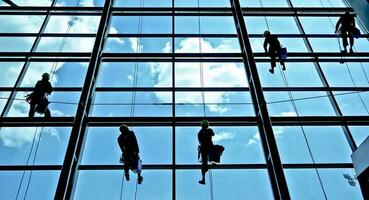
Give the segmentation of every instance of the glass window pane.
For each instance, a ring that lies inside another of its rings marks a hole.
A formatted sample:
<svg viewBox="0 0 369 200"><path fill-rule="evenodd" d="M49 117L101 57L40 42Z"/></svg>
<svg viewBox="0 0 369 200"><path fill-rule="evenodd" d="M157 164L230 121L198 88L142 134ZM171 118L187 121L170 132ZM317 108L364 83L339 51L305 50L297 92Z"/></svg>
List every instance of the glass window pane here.
<svg viewBox="0 0 369 200"><path fill-rule="evenodd" d="M0 37L0 52L28 52L30 51L32 46L35 39L35 37Z"/></svg>
<svg viewBox="0 0 369 200"><path fill-rule="evenodd" d="M369 138L369 127L367 126L349 126L350 131L352 135L357 146L359 146L368 136Z"/></svg>
<svg viewBox="0 0 369 200"><path fill-rule="evenodd" d="M24 64L23 62L0 62L0 87L13 87L17 79Z"/></svg>
<svg viewBox="0 0 369 200"><path fill-rule="evenodd" d="M262 4L261 5L260 1L244 0L240 0L241 7L274 7L288 7L287 1L283 0L262 0Z"/></svg>
<svg viewBox="0 0 369 200"><path fill-rule="evenodd" d="M172 50L172 42L170 38L132 38L134 37L126 38L111 37L109 38L108 38L107 42L104 48L104 52L111 53L170 53Z"/></svg>
<svg viewBox="0 0 369 200"><path fill-rule="evenodd" d="M2 33L38 33L44 20L45 16L39 15L30 16L20 15L0 15L1 26L0 31Z"/></svg>
<svg viewBox="0 0 369 200"><path fill-rule="evenodd" d="M230 7L230 1L226 0L219 0L215 1L213 0L175 0L175 6L178 7L215 7Z"/></svg>
<svg viewBox="0 0 369 200"><path fill-rule="evenodd" d="M96 33L99 24L100 18L99 16L54 16L52 15L49 20L45 30L45 33Z"/></svg>
<svg viewBox="0 0 369 200"><path fill-rule="evenodd" d="M0 112L2 112L9 97L10 93L11 92L0 92Z"/></svg>
<svg viewBox="0 0 369 200"><path fill-rule="evenodd" d="M79 92L53 92L49 97L49 108L51 112L51 116L58 117L64 116L65 117L70 116L74 116L77 109L77 105L79 100L80 94ZM29 104L21 99L25 99L25 97L29 92L17 92L16 97L16 99L12 105L9 112L7 116L10 117L24 117L28 116L29 108ZM44 116L37 113L36 112L35 116Z"/></svg>
<svg viewBox="0 0 369 200"><path fill-rule="evenodd" d="M175 53L239 53L241 52L238 39L234 38L200 38L202 39L196 38L175 38Z"/></svg>
<svg viewBox="0 0 369 200"><path fill-rule="evenodd" d="M74 199L87 199L91 200L96 199L96 200L105 199L119 199L121 194L121 187L123 174L123 170L111 171L106 170L100 171L84 171L79 171L79 175ZM137 195L137 199L159 199L168 200L172 198L171 183L171 174L169 170L162 170L158 171L150 170L144 170L142 174L144 181L138 188ZM136 175L131 172L131 180L128 182L124 180L123 185L122 199L135 199L135 188L136 184L135 177Z"/></svg>
<svg viewBox="0 0 369 200"><path fill-rule="evenodd" d="M304 130L310 147L316 163L352 163L351 156L352 152L349 145L347 140L341 127L313 126L304 126Z"/></svg>
<svg viewBox="0 0 369 200"><path fill-rule="evenodd" d="M201 92L176 92L176 116L204 116L204 109L203 102L205 102L205 111L207 116L251 116L255 115L251 102L251 98L249 92L233 92L222 91L218 92L204 92L204 101Z"/></svg>
<svg viewBox="0 0 369 200"><path fill-rule="evenodd" d="M361 190L359 184L357 180L353 180L356 184L356 186L351 186L348 181L343 175L346 174L350 175L351 177L355 177L355 174L353 169L319 169L319 173L321 177L324 187L328 199L333 199L342 200L351 199L355 199L359 200L364 198L362 198Z"/></svg>
<svg viewBox="0 0 369 200"><path fill-rule="evenodd" d="M293 17L265 17L253 17L247 16L249 17L245 17L245 19L247 30L249 34L262 34L265 30L269 30L265 20L267 20L269 27L270 32L273 34L295 34L299 33L299 31L296 25L295 21Z"/></svg>
<svg viewBox="0 0 369 200"><path fill-rule="evenodd" d="M172 27L171 17L169 16L117 16L113 16L112 21L112 25L111 25L109 33L129 33L136 34L141 33L139 34L157 33L155 34L164 33L171 33L172 31ZM140 24L139 22L141 17L142 23Z"/></svg>
<svg viewBox="0 0 369 200"><path fill-rule="evenodd" d="M285 83L279 67L274 74L270 73L268 69L270 68L270 63L257 63L260 79L263 87L287 87L287 85L291 87L323 87L322 83L313 63L297 63L289 62L285 64L287 70L282 72L287 79L287 83Z"/></svg>
<svg viewBox="0 0 369 200"><path fill-rule="evenodd" d="M137 87L172 87L172 64L168 62L149 62L145 63L121 62L105 62L101 65L97 83L98 87L133 87L134 71L135 66L138 65Z"/></svg>
<svg viewBox="0 0 369 200"><path fill-rule="evenodd" d="M240 199L240 197L247 197L247 199L257 199L264 200L273 199L273 194L270 185L268 175L266 170L217 170L210 170L213 174L213 180L214 196L218 199ZM176 172L177 177L176 182L177 193L176 199L182 200L195 198L198 199L210 199L209 184L210 180L207 172L207 185L200 187L198 184L201 174L200 170L180 170Z"/></svg>
<svg viewBox="0 0 369 200"><path fill-rule="evenodd" d="M112 117L131 116L130 109L131 111L131 104L134 103L134 117L141 116L172 116L172 92L136 92L136 99L133 103L132 98L132 92L97 92L95 96L94 103L92 111L92 116L108 116Z"/></svg>
<svg viewBox="0 0 369 200"><path fill-rule="evenodd" d="M333 87L367 87L369 84L369 63L347 63L343 64L337 63L322 63L324 62L320 63L320 64L330 86Z"/></svg>
<svg viewBox="0 0 369 200"><path fill-rule="evenodd" d="M88 0L84 1L76 0L58 0L55 2L57 2L55 6L63 6L68 7L72 6L79 7L103 7L104 3L104 1L98 0L100 1Z"/></svg>
<svg viewBox="0 0 369 200"><path fill-rule="evenodd" d="M0 131L0 157L2 158L0 161L0 165L32 165L33 163L37 165L59 165L63 164L64 157L69 139L71 128L49 127L2 127ZM30 155L29 164L27 160ZM36 145L37 147L37 153L36 150Z"/></svg>
<svg viewBox="0 0 369 200"><path fill-rule="evenodd" d="M105 127L101 128L89 128L85 147L83 151L83 157L82 164L119 165L119 159L122 152L121 151L118 144L117 139L119 135L119 127ZM168 164L172 162L172 148L171 144L172 140L172 128L168 127L130 127L130 129L134 131L139 145L140 153L140 157L144 164Z"/></svg>
<svg viewBox="0 0 369 200"><path fill-rule="evenodd" d="M30 179L30 171L26 171L25 174L24 179L22 183L18 199L32 199L45 200L54 199L56 189L58 182L59 175L59 171L33 171ZM0 191L0 199L15 199L17 195L18 188L19 188L23 171L1 171L0 174ZM27 194L26 191L26 187L29 179L30 182Z"/></svg>
<svg viewBox="0 0 369 200"><path fill-rule="evenodd" d="M201 75L200 70L201 68L200 63L188 63L180 62L175 64L176 72L176 87L201 87L200 79L203 78L204 86L205 87L248 87L248 82L246 79L246 75L245 68L243 63L202 63L203 73L203 77Z"/></svg>
<svg viewBox="0 0 369 200"><path fill-rule="evenodd" d="M369 115L369 92L358 92L350 91L348 92L334 92L334 95L337 102L344 116L345 115L351 116L360 115Z"/></svg>
<svg viewBox="0 0 369 200"><path fill-rule="evenodd" d="M200 34L198 33L205 34L236 34L236 30L234 25L234 21L232 17L230 16L201 16L200 19L200 27L201 31L199 31L199 27L198 23L199 17L197 16L179 16L175 18L176 27L175 25L175 29L176 28L175 32L178 34Z"/></svg>
<svg viewBox="0 0 369 200"><path fill-rule="evenodd" d="M88 52L92 51L92 50L94 43L95 38L90 38L84 37L86 38L68 37L42 37L38 46L37 49L38 52Z"/></svg>
<svg viewBox="0 0 369 200"><path fill-rule="evenodd" d="M172 5L172 0L163 0L147 1L143 1L143 5L140 6L140 1L134 0L116 0L114 6L117 7L171 7Z"/></svg>
<svg viewBox="0 0 369 200"><path fill-rule="evenodd" d="M63 62L31 62L27 71L21 83L21 87L34 87L38 80L41 80L43 72L49 73L51 79L50 81L53 87L82 87L85 80L85 76L87 71L87 67L88 63Z"/></svg>
<svg viewBox="0 0 369 200"><path fill-rule="evenodd" d="M214 144L219 144L225 147L221 160L222 164L236 163L238 164L242 163L246 164L265 163L262 147L261 146L259 133L257 127L211 127L216 135L213 138ZM198 140L197 135L201 127L181 128L177 127L176 132L176 159L176 163L183 164L198 164L197 156L198 150Z"/></svg>

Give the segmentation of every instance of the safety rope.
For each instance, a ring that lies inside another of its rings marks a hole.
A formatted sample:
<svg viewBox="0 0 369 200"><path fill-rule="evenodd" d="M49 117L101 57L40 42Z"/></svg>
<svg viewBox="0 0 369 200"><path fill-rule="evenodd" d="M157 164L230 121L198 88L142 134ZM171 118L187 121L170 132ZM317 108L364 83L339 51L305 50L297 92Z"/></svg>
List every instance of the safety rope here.
<svg viewBox="0 0 369 200"><path fill-rule="evenodd" d="M32 159L32 165L30 166L34 166L35 164L36 159L40 143L42 137L43 129L43 125L45 121L45 117L44 117L38 137L34 155ZM27 157L26 166L29 164L36 139L37 132L39 128L37 124L35 131L31 145L30 151ZM23 200L24 199L25 200L27 196L30 184L32 178L33 170L31 170L28 178L26 187ZM22 187L26 171L25 169L22 174L21 180L18 187L17 192L15 199L17 200L20 194L20 191ZM67 35L65 35L59 47L58 52L59 54L64 48L66 43ZM52 66L49 75L50 73L50 82L52 79L57 66L57 62L55 61ZM65 34L69 34L72 24L73 23L68 23L68 26ZM79 6L80 2L80 0L78 0L77 4L77 8ZM58 58L57 56L56 59Z"/></svg>
<svg viewBox="0 0 369 200"><path fill-rule="evenodd" d="M137 95L137 91L136 89L138 84L139 66L138 58L138 54L141 53L141 37L138 37L136 41L136 47L135 52L137 55L136 60L134 67L133 79L132 86L133 89L131 97L131 101L130 105L131 105L130 113L131 125L131 129L134 130L134 120L136 101ZM141 15L139 16L138 25L138 29L137 31L138 35L142 35L143 25L143 16ZM124 180L124 176L122 181L121 185L120 198L121 200L123 198ZM140 0L139 3L139 7L143 9L145 2L144 0ZM137 198L138 179L136 182L136 186L134 198L136 200ZM123 171L123 177L124 173Z"/></svg>
<svg viewBox="0 0 369 200"><path fill-rule="evenodd" d="M310 146L304 129L301 123L300 118L295 101L294 100L292 93L289 89L289 86L288 81L283 70L279 69L283 80L285 85L288 90L289 97L291 100L292 105L297 117L298 121L299 124L304 137L305 142L307 145L307 149L308 147L309 154L313 162L314 166L315 166L316 163ZM321 188L323 192L324 196L326 200L328 199L327 196L321 177L317 168L316 167L314 168L318 178L320 185Z"/></svg>
<svg viewBox="0 0 369 200"><path fill-rule="evenodd" d="M202 57L200 57L200 84L202 89L201 93L202 103L203 110L203 114L206 120L206 109L205 98L204 73L203 66ZM199 50L200 56L202 53L202 45L201 28L200 11L200 0L197 0L198 12L198 23L199 43Z"/></svg>

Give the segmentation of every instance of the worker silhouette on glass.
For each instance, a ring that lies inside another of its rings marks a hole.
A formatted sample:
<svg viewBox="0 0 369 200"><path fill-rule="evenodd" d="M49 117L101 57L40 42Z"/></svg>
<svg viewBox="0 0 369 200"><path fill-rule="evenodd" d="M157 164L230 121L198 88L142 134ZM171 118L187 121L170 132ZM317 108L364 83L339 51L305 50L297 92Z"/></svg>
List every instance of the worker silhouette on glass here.
<svg viewBox="0 0 369 200"><path fill-rule="evenodd" d="M130 168L133 172L137 173L137 184L141 184L143 180L143 178L141 174L142 163L139 156L139 148L137 140L134 132L129 130L128 126L123 124L124 125L121 125L119 129L121 134L119 135L118 139L118 143L122 152L121 159L120 157L120 162L124 164L124 171L126 180L129 181L130 177L129 176L129 170Z"/></svg>
<svg viewBox="0 0 369 200"><path fill-rule="evenodd" d="M350 53L353 53L354 39L354 32L356 29L355 24L355 20L353 16L349 14L351 13L347 11L346 11L344 15L341 16L337 22L335 29L335 33L340 34L342 37L342 41L344 49L343 49L342 53L347 53L347 45L348 47L347 37L349 38L350 46Z"/></svg>
<svg viewBox="0 0 369 200"><path fill-rule="evenodd" d="M268 53L271 59L271 69L268 70L273 74L274 73L274 69L276 66L276 57L278 57L282 66L282 69L285 70L286 68L285 69L284 59L282 58L281 49L282 49L279 41L277 37L278 36L272 35L269 31L265 31L263 35L264 37L265 38L263 48L264 46L265 53ZM268 46L269 44L269 49L267 48Z"/></svg>
<svg viewBox="0 0 369 200"><path fill-rule="evenodd" d="M26 97L26 101L30 104L29 117L34 117L35 112L46 115L45 116L45 118L49 118L51 117L51 113L48 107L49 102L47 98L47 96L51 94L53 89L50 82L49 83L50 76L47 72L42 75L42 80L39 80L36 84L34 89L32 93L27 95Z"/></svg>
<svg viewBox="0 0 369 200"><path fill-rule="evenodd" d="M199 148L199 156L201 160L199 161L202 163L201 167L202 179L198 182L201 184L205 184L205 175L209 168L208 165L209 158L209 154L213 148L214 144L213 146L212 137L215 135L212 129L209 128L209 123L207 120L203 120L201 123L201 127L202 127L198 134Z"/></svg>

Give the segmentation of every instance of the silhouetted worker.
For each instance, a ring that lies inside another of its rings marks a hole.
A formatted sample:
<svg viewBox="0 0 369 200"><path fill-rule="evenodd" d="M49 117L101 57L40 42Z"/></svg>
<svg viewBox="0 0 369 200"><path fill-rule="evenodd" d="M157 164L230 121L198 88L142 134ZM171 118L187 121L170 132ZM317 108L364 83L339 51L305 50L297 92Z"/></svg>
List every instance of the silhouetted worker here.
<svg viewBox="0 0 369 200"><path fill-rule="evenodd" d="M121 125L119 129L121 133L118 138L118 143L122 152L122 155L119 162L124 163L124 167L125 177L128 182L129 180L129 169L130 169L136 173L137 173L137 184L141 184L143 180L143 178L141 175L141 161L139 155L139 148L137 140L135 135L134 132L129 130L128 126L124 125Z"/></svg>
<svg viewBox="0 0 369 200"><path fill-rule="evenodd" d="M205 184L205 175L209 168L208 166L209 156L210 153L213 148L214 144L213 146L212 138L214 135L214 134L213 130L209 128L209 123L207 120L203 120L201 123L202 128L199 132L198 134L199 148L199 153L201 157L202 166L201 164L202 179L198 182L201 184Z"/></svg>
<svg viewBox="0 0 369 200"><path fill-rule="evenodd" d="M346 10L345 14L340 17L336 25L336 29L335 32L340 34L342 37L342 39L344 50L341 52L346 53L347 53L347 45L348 47L347 37L349 37L350 47L350 53L353 53L354 37L354 32L356 28L355 25L355 20L353 16L349 14L351 13L347 11Z"/></svg>
<svg viewBox="0 0 369 200"><path fill-rule="evenodd" d="M268 70L273 74L274 73L274 69L276 66L276 57L279 57L280 63L282 65L282 69L285 70L286 68L285 69L284 59L282 58L281 49L282 49L279 41L277 37L278 36L272 35L269 31L265 31L263 35L264 37L265 38L263 48L264 46L265 53L268 53L271 58L271 69ZM269 51L267 48L269 44Z"/></svg>
<svg viewBox="0 0 369 200"><path fill-rule="evenodd" d="M46 119L51 117L51 113L48 107L49 102L46 95L50 95L52 92L53 88L49 82L50 76L47 72L42 75L42 79L37 82L33 91L31 94L27 95L26 101L30 104L29 117L34 117L35 112L37 112L45 115Z"/></svg>

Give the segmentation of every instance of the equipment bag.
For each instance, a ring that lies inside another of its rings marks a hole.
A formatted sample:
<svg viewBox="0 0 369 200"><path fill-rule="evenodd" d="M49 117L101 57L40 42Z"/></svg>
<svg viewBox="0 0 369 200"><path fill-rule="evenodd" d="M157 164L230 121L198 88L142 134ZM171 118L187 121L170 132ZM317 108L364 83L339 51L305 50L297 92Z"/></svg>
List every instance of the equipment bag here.
<svg viewBox="0 0 369 200"><path fill-rule="evenodd" d="M135 173L140 173L142 169L142 160L139 158L135 160L132 162L131 170Z"/></svg>
<svg viewBox="0 0 369 200"><path fill-rule="evenodd" d="M41 100L36 106L35 110L37 113L44 114L48 106L49 102L47 98L45 97L41 99Z"/></svg>
<svg viewBox="0 0 369 200"><path fill-rule="evenodd" d="M209 154L209 162L213 163L214 164L220 163L220 159L222 154L225 149L223 146L219 145L214 145L212 149Z"/></svg>
<svg viewBox="0 0 369 200"><path fill-rule="evenodd" d="M357 39L359 39L361 35L361 33L359 29L355 27L356 28L354 28L352 33L354 38Z"/></svg>
<svg viewBox="0 0 369 200"><path fill-rule="evenodd" d="M284 47L282 49L281 47L280 54L281 58L283 59L287 59L288 55L287 49L288 48Z"/></svg>

